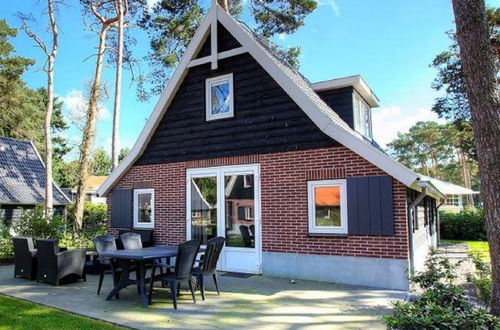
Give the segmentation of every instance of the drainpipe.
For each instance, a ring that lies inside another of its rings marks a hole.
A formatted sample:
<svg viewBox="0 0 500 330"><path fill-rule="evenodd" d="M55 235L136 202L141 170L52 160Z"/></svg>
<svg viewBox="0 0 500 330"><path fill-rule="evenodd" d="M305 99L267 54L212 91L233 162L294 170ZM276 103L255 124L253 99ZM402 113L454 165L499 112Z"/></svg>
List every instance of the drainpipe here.
<svg viewBox="0 0 500 330"><path fill-rule="evenodd" d="M413 235L413 226L415 215L415 209L418 204L424 199L427 194L427 187L423 185L422 191L417 197L410 205L408 208L408 227L409 249L409 256L410 260L409 271L410 276L413 276L415 268L414 252Z"/></svg>
<svg viewBox="0 0 500 330"><path fill-rule="evenodd" d="M436 240L436 244L440 244L439 243L441 239L440 234L440 221L439 208L445 203L445 199L444 199L439 203L441 204L437 205L436 210L437 214L436 215L436 227L437 225L436 232L437 236Z"/></svg>

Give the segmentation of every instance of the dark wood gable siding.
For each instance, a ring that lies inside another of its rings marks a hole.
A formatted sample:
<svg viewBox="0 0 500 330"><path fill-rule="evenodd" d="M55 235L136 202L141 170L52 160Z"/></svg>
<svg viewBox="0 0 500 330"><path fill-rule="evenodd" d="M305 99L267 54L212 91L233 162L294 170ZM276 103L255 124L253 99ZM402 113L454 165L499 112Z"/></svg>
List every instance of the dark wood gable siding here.
<svg viewBox="0 0 500 330"><path fill-rule="evenodd" d="M316 93L321 97L321 99L331 107L349 126L354 129L353 108L353 95L354 91L353 87L345 87L339 89L320 91Z"/></svg>
<svg viewBox="0 0 500 330"><path fill-rule="evenodd" d="M197 66L190 69L142 155L136 163L140 165L221 157L308 149L340 145L319 130L315 125L263 68L248 54L248 53L218 61L219 69L213 72L208 64ZM233 72L234 86L234 118L210 121L205 121L205 79L210 77Z"/></svg>

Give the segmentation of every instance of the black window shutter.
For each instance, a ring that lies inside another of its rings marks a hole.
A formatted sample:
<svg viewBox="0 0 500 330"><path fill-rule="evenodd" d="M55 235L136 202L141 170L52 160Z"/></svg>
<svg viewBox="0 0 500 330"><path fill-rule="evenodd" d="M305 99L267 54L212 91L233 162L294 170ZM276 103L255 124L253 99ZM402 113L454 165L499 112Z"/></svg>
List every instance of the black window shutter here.
<svg viewBox="0 0 500 330"><path fill-rule="evenodd" d="M392 178L389 176L366 176L360 177L347 178L347 193L348 215L348 229L349 235L394 235L394 214L393 209Z"/></svg>
<svg viewBox="0 0 500 330"><path fill-rule="evenodd" d="M132 228L132 212L133 208L132 203L132 189L114 189L111 194L111 226L117 228Z"/></svg>

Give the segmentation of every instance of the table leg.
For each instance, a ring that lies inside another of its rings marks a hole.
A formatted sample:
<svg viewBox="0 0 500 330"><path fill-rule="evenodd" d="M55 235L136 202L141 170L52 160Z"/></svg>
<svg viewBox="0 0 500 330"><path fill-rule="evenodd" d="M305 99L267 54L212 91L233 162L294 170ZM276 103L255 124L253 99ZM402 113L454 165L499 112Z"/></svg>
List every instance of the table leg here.
<svg viewBox="0 0 500 330"><path fill-rule="evenodd" d="M130 268L130 261L128 260L123 260L122 265L122 270L121 274L120 279L109 294L108 295L106 299L106 300L110 300L114 297L118 297L119 291L128 286L130 282L129 280Z"/></svg>
<svg viewBox="0 0 500 330"><path fill-rule="evenodd" d="M140 268L140 274L138 274L139 286L139 288L141 296L142 303L142 307L147 308L149 304L148 305L148 300L149 300L147 295L145 283L146 272L145 267L145 262L143 261L137 261L137 266L139 270Z"/></svg>

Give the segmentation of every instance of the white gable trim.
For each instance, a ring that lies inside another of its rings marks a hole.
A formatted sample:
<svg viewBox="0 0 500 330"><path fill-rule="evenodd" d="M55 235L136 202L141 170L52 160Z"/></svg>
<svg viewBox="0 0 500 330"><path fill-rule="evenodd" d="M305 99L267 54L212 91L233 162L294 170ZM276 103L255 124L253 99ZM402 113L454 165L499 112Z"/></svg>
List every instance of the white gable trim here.
<svg viewBox="0 0 500 330"><path fill-rule="evenodd" d="M317 126L323 132L408 186L412 185L419 178L417 174L397 162L381 151L362 139L346 125L342 125L342 120L338 117L339 123L326 114L305 90L298 85L275 61L276 61L260 44L227 13L218 5L212 7L202 21L179 64L162 94L154 110L131 151L97 191L100 196L107 194L114 184L123 176L126 171L141 155L159 123L187 72L192 58L203 43L213 25L214 18L221 23L252 56L273 78L299 106ZM323 102L323 106L333 113L331 109ZM212 66L214 64L213 57L211 57ZM309 87L311 93L316 93Z"/></svg>

